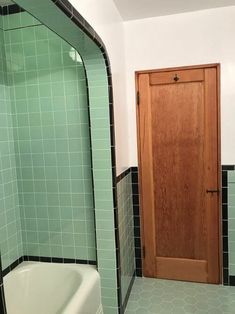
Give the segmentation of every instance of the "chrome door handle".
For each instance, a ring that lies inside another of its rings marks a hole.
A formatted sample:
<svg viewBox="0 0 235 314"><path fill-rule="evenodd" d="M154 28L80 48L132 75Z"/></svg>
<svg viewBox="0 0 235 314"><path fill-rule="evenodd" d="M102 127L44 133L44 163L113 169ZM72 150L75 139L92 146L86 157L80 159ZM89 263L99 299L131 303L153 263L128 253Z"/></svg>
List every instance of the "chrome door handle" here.
<svg viewBox="0 0 235 314"><path fill-rule="evenodd" d="M212 188L212 190L208 189L205 191L208 193L220 193L220 190L218 189L213 190Z"/></svg>

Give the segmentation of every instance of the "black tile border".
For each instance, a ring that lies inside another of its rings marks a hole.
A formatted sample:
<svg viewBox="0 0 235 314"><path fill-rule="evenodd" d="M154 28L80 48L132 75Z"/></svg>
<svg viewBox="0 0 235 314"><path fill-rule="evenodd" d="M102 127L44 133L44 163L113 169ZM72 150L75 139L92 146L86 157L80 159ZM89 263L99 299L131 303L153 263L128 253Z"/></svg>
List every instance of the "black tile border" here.
<svg viewBox="0 0 235 314"><path fill-rule="evenodd" d="M235 165L222 165L222 171L224 171L235 170Z"/></svg>
<svg viewBox="0 0 235 314"><path fill-rule="evenodd" d="M22 256L16 260L10 265L2 271L2 277L6 276L6 275L14 269L20 264L25 261L44 262L50 263L73 264L79 264L92 265L96 266L97 265L97 261L78 259L65 258L55 257L35 256L32 256L24 255L26 256Z"/></svg>
<svg viewBox="0 0 235 314"><path fill-rule="evenodd" d="M128 301L131 293L132 289L135 279L136 275L135 277L135 271L132 276L132 278L129 285L124 301L122 306L123 308L123 313L124 313L127 306Z"/></svg>
<svg viewBox="0 0 235 314"><path fill-rule="evenodd" d="M4 290L3 284L0 284L0 313L3 314L7 314L5 299Z"/></svg>
<svg viewBox="0 0 235 314"><path fill-rule="evenodd" d="M9 4L11 5L1 6L0 7L0 15L10 15L26 11L18 5L16 4Z"/></svg>
<svg viewBox="0 0 235 314"><path fill-rule="evenodd" d="M222 232L223 254L223 285L230 286L235 286L235 276L230 276L229 273L229 261L228 240L228 171L234 171L235 169L235 165L222 165Z"/></svg>
<svg viewBox="0 0 235 314"><path fill-rule="evenodd" d="M131 168L129 168L127 169L118 176L116 178L116 183L120 182L121 180L131 172Z"/></svg>
<svg viewBox="0 0 235 314"><path fill-rule="evenodd" d="M140 221L141 223L140 214L140 205L139 184L139 178L138 167L131 167L132 181L132 193L133 207L134 227L134 232L135 252L135 258L136 276L138 277L142 277L143 273L142 268L142 253L141 234L141 230Z"/></svg>
<svg viewBox="0 0 235 314"><path fill-rule="evenodd" d="M136 275L136 267L134 272L130 283L125 297L122 304L122 313L124 313L129 299L134 282ZM124 171L119 175L116 178L116 183L118 183L129 174L131 174L132 193L132 200L133 198L133 191L132 174L132 168L130 167ZM133 208L133 221L134 219L134 206ZM121 268L120 270L120 277L121 275ZM135 262L135 267L136 265L136 263Z"/></svg>
<svg viewBox="0 0 235 314"><path fill-rule="evenodd" d="M134 235L135 257L135 275L138 277L142 277L142 252L141 237L140 216L140 211L139 190L139 180L138 167L131 167L122 172L118 177L117 175L116 181L117 183L121 181L124 177L131 173L132 194L133 212L133 219Z"/></svg>
<svg viewBox="0 0 235 314"><path fill-rule="evenodd" d="M229 285L231 286L235 286L235 276L229 276Z"/></svg>
<svg viewBox="0 0 235 314"><path fill-rule="evenodd" d="M235 170L235 165L223 165L222 168L222 223L223 257L223 285L235 285L235 276L229 276L229 263L228 240L228 171ZM139 189L138 171L138 167L131 167L132 179L132 184L133 204L134 226L135 248L136 277L142 277L143 273L142 268L142 251L141 240L140 217Z"/></svg>
<svg viewBox="0 0 235 314"><path fill-rule="evenodd" d="M2 271L1 258L1 254L0 257L0 313L5 314L7 313L6 308L5 297L4 293L3 280Z"/></svg>

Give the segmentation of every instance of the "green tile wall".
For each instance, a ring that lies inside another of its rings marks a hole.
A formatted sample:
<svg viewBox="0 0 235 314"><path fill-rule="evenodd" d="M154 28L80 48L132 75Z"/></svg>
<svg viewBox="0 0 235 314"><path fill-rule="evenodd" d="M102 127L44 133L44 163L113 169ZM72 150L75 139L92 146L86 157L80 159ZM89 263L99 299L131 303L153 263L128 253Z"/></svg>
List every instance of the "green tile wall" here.
<svg viewBox="0 0 235 314"><path fill-rule="evenodd" d="M131 280L135 271L135 257L134 238L133 215L132 192L132 185L131 172L122 179L122 180L117 183L118 209L118 213L120 245L121 273L121 283L122 301L124 302Z"/></svg>
<svg viewBox="0 0 235 314"><path fill-rule="evenodd" d="M115 314L119 313L118 304L118 293L120 290L117 281L117 270L118 266L115 254L119 254L117 248L117 243L115 235L115 219L116 205L113 197L114 189L113 182L116 178L115 169L112 171L111 151L110 112L109 106L112 102L109 92L110 86L108 79L107 63L104 58L108 56L100 47L101 45L95 43L81 28L76 25L72 19L68 17L50 0L44 0L43 2L36 0L16 0L16 2L35 16L47 26L61 36L79 51L83 59L88 81L91 128L92 154L92 165L94 180L96 228L97 254L98 269L101 276L101 283L102 301L104 314ZM93 36L93 30L90 35Z"/></svg>
<svg viewBox="0 0 235 314"><path fill-rule="evenodd" d="M229 272L230 276L235 276L235 171L229 171L228 174L228 234L229 254Z"/></svg>
<svg viewBox="0 0 235 314"><path fill-rule="evenodd" d="M24 255L49 256L92 260L96 260L95 245L94 208L92 190L92 178L87 93L84 67L80 57L73 48L46 27L40 24L26 12L7 16L4 20L5 36L5 47L7 59L8 78L11 85L10 89L18 184ZM26 28L16 28L27 24Z"/></svg>
<svg viewBox="0 0 235 314"><path fill-rule="evenodd" d="M94 179L96 226L97 255L98 269L101 276L102 304L103 304L104 314L116 314L119 312L118 305L118 292L119 288L117 282L117 263L116 258L117 250L114 223L114 215L116 210L113 195L114 191L113 186L113 181L116 177L115 171L112 173L110 129L110 115L109 106L112 101L109 97L109 86L107 78L107 71L104 53L96 43L90 38L68 17L50 0L44 0L43 2L36 0L16 0L17 3L29 11L51 29L57 33L77 49L82 56L86 70L88 82L91 128L92 156L92 166Z"/></svg>
<svg viewBox="0 0 235 314"><path fill-rule="evenodd" d="M19 204L17 186L16 168L14 146L11 109L10 96L10 89L7 80L6 63L4 45L4 36L2 28L3 24L1 15L0 17L0 247L3 269L10 265L13 262L22 255L23 249L22 245L21 228L19 208Z"/></svg>
<svg viewBox="0 0 235 314"><path fill-rule="evenodd" d="M90 106L91 126L92 156L94 180L95 202L96 225L98 269L101 276L101 291L104 314L118 314L117 283L117 273L116 248L115 233L114 210L113 190L111 152L110 125L109 110L109 103L107 75L105 68L105 63L102 55L96 52L91 52L83 55L88 77L89 95Z"/></svg>

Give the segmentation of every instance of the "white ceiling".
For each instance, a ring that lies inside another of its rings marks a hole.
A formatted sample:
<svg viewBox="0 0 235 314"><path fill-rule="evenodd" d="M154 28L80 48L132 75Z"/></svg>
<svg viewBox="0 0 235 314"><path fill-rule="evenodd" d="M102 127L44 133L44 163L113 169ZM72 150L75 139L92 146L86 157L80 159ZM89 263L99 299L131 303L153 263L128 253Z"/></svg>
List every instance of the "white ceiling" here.
<svg viewBox="0 0 235 314"><path fill-rule="evenodd" d="M235 5L235 0L114 0L123 20L128 20L139 19L158 16L168 15L186 12L201 10L218 7L231 6Z"/></svg>
<svg viewBox="0 0 235 314"><path fill-rule="evenodd" d="M0 6L5 6L11 4L13 4L13 2L9 0L0 0Z"/></svg>

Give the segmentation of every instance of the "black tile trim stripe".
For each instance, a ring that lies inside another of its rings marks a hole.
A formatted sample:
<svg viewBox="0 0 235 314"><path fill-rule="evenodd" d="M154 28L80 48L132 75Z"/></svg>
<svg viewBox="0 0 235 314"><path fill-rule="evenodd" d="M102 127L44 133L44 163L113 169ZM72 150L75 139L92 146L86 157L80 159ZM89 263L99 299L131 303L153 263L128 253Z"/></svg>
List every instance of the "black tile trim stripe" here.
<svg viewBox="0 0 235 314"><path fill-rule="evenodd" d="M6 308L5 297L4 293L3 280L2 271L1 258L1 254L0 257L0 313L5 314L7 313Z"/></svg>
<svg viewBox="0 0 235 314"><path fill-rule="evenodd" d="M222 171L226 171L227 169L227 171L230 170L235 170L235 165L222 165Z"/></svg>
<svg viewBox="0 0 235 314"><path fill-rule="evenodd" d="M136 276L138 277L142 277L142 249L141 238L140 217L140 211L139 190L139 180L138 167L131 167L132 181L132 193L133 207L134 227L134 233L135 253L135 258Z"/></svg>
<svg viewBox="0 0 235 314"><path fill-rule="evenodd" d="M229 262L228 241L228 171L234 171L235 169L235 165L222 165L222 226L223 248L223 285L231 285L229 286L235 285L235 276L230 276L229 273Z"/></svg>
<svg viewBox="0 0 235 314"><path fill-rule="evenodd" d="M120 300L120 302L123 301L121 308L121 313L124 313L127 305L131 291L134 282L136 271L137 270L135 270L130 283L125 297L124 300ZM128 168L119 175L116 178L116 184L118 183L129 174L131 173L132 168ZM120 271L120 275L119 275L121 278L121 268Z"/></svg>
<svg viewBox="0 0 235 314"><path fill-rule="evenodd" d="M97 265L96 261L79 259L62 258L54 257L33 256L31 256L25 255L27 256L22 256L15 261L9 266L2 271L2 275L3 277L5 276L14 269L20 264L24 261L32 261L41 262L54 263L58 263L69 264L67 263L74 264L81 264L92 265L96 266Z"/></svg>
<svg viewBox="0 0 235 314"><path fill-rule="evenodd" d="M18 5L16 4L12 4L10 5L4 6L0 6L0 15L9 15L18 13L26 11Z"/></svg>
<svg viewBox="0 0 235 314"><path fill-rule="evenodd" d="M0 255L0 286L3 282L2 270L1 257L1 253Z"/></svg>
<svg viewBox="0 0 235 314"><path fill-rule="evenodd" d="M116 183L120 182L121 180L131 172L131 168L129 168L127 169L118 176L116 178Z"/></svg>
<svg viewBox="0 0 235 314"><path fill-rule="evenodd" d="M228 171L235 170L235 165L223 165L222 168L222 226L223 248L223 285L235 285L235 276L229 276L229 263L228 240ZM141 246L140 223L140 209L139 198L138 175L138 167L131 167L132 177L132 186L133 200L134 222L135 248L136 268L136 276L142 277L142 258L141 253L142 251Z"/></svg>
<svg viewBox="0 0 235 314"><path fill-rule="evenodd" d="M0 313L3 314L7 314L5 299L4 290L3 284L0 284Z"/></svg>
<svg viewBox="0 0 235 314"><path fill-rule="evenodd" d="M132 289L135 279L135 272L134 272L128 288L124 301L122 306L123 310L123 312L124 314L127 306L127 305Z"/></svg>
<svg viewBox="0 0 235 314"><path fill-rule="evenodd" d="M139 184L138 167L130 167L120 174L116 179L117 183L121 181L124 177L130 173L131 173L132 189L133 214L134 234L135 256L135 273L137 277L142 277L142 252L141 239L140 218L140 212L139 191Z"/></svg>
<svg viewBox="0 0 235 314"><path fill-rule="evenodd" d="M106 53L106 48L102 40L92 27L81 15L72 5L68 0L51 0L59 9L77 25L80 29L86 33L86 35L92 39L102 51L104 55L104 57L107 63L106 62L106 67L110 68L110 64L107 52ZM107 76L111 76L111 71L107 74L110 74ZM111 86L113 85L108 84Z"/></svg>
<svg viewBox="0 0 235 314"><path fill-rule="evenodd" d="M235 276L229 276L229 285L231 286L235 286Z"/></svg>

